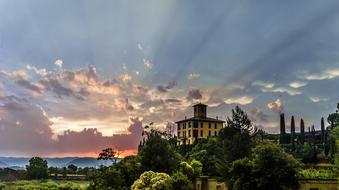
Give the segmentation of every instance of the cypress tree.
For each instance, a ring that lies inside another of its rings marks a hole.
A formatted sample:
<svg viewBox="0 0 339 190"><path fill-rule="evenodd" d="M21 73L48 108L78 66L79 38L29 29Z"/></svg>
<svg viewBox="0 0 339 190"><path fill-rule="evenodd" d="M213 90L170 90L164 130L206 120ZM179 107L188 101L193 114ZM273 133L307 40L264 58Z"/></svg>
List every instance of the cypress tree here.
<svg viewBox="0 0 339 190"><path fill-rule="evenodd" d="M284 113L281 113L280 116L280 144L286 144L286 137L285 126L285 122Z"/></svg>
<svg viewBox="0 0 339 190"><path fill-rule="evenodd" d="M322 116L321 121L321 143L323 144L325 141L325 128L324 119Z"/></svg>
<svg viewBox="0 0 339 190"><path fill-rule="evenodd" d="M305 130L304 121L302 118L300 121L300 143L303 144L304 144L305 140Z"/></svg>
<svg viewBox="0 0 339 190"><path fill-rule="evenodd" d="M291 127L290 125L291 129L291 138L292 146L292 150L295 150L295 123L294 116L292 116L291 121Z"/></svg>

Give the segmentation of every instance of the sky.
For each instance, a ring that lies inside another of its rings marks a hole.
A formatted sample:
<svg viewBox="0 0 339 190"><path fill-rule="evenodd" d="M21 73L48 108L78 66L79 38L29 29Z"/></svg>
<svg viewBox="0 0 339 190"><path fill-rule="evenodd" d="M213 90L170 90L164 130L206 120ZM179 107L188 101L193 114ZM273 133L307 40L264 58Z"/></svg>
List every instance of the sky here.
<svg viewBox="0 0 339 190"><path fill-rule="evenodd" d="M242 0L209 1L195 0L180 1L134 0L71 1L67 0L54 1L36 0L27 1L15 0L1 0L0 5L0 156L46 156L50 157L73 156L95 156L105 147L115 147L125 155L134 154L141 138L143 126L153 122L157 128L173 127L175 121L192 116L192 105L201 102L208 105L208 116L225 120L237 104L245 110L256 126L274 134L279 131L279 113L285 113L288 127L292 115L296 117L298 131L300 118L304 119L307 126L320 127L320 119L333 112L339 99L339 2L335 0L320 1L316 0L264 0L260 1Z"/></svg>

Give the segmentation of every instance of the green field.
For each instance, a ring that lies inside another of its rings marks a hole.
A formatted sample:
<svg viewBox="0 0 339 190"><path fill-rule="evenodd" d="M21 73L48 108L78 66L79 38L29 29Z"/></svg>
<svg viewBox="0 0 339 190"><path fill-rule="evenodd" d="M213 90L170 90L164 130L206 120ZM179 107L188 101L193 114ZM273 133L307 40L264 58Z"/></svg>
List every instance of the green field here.
<svg viewBox="0 0 339 190"><path fill-rule="evenodd" d="M43 180L39 181L35 180L31 181L21 180L19 181L3 183L0 182L0 190L33 190L31 189L38 190L83 190L87 188L88 184L88 182L84 181L63 181Z"/></svg>

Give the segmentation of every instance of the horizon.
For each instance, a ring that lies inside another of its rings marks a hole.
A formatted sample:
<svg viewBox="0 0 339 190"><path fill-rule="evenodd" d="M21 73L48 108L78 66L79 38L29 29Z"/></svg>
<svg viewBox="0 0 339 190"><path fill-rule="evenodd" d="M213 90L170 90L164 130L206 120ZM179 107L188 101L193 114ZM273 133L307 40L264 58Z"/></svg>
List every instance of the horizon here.
<svg viewBox="0 0 339 190"><path fill-rule="evenodd" d="M279 113L285 113L286 126L290 126L290 116L295 116L297 132L300 119L304 118L306 127L313 125L319 130L321 117L325 118L336 109L339 91L336 87L339 81L339 33L337 9L339 2L332 0L325 2L310 0L307 4L293 1L281 2L264 1L260 3L248 1L203 2L188 1L181 4L177 1L161 2L151 0L129 3L124 0L95 2L87 1L77 2L61 1L48 3L42 0L31 2L17 2L6 0L0 2L0 156L13 157L23 156L62 157L97 156L103 148L112 147L119 149L124 156L136 154L144 126L152 122L159 128L173 127L177 121L193 115L192 105L200 102L208 105L208 116L224 120L238 104L258 127L270 133L279 133Z"/></svg>

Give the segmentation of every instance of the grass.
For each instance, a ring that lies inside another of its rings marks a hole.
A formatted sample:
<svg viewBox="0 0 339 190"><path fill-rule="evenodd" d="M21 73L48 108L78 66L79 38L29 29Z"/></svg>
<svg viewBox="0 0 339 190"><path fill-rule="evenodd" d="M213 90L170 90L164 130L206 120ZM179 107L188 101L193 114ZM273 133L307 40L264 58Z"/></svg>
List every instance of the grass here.
<svg viewBox="0 0 339 190"><path fill-rule="evenodd" d="M0 183L0 190L33 190L31 189L38 190L84 190L87 188L88 184L87 182L69 181L63 181L43 180L35 180L29 181L25 180L21 180L19 181L7 183Z"/></svg>

